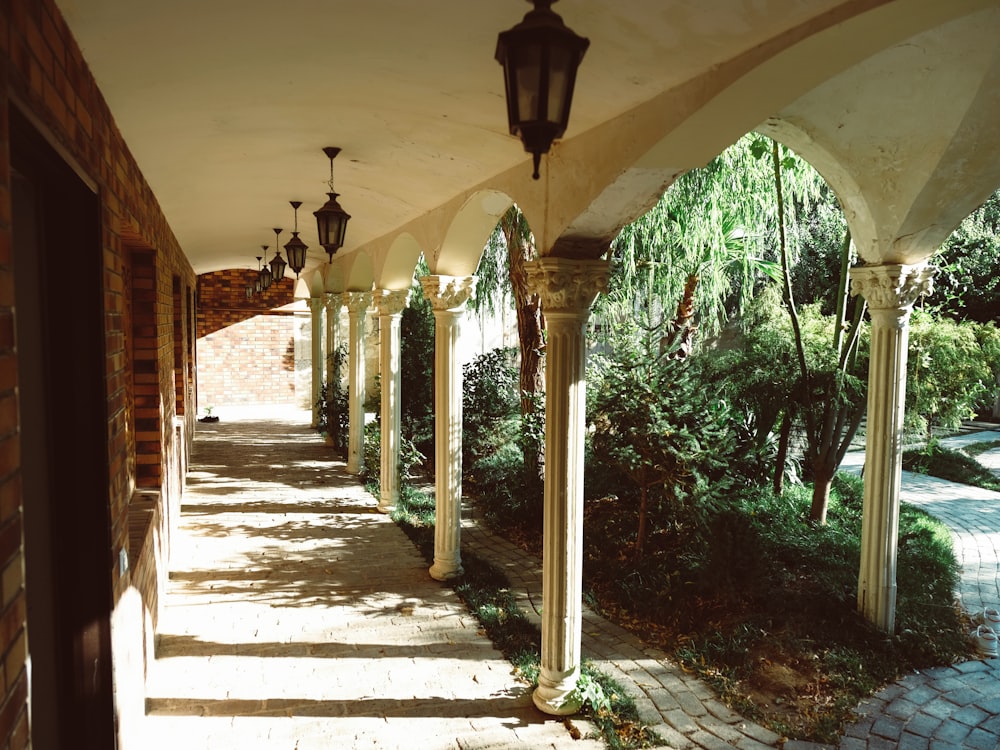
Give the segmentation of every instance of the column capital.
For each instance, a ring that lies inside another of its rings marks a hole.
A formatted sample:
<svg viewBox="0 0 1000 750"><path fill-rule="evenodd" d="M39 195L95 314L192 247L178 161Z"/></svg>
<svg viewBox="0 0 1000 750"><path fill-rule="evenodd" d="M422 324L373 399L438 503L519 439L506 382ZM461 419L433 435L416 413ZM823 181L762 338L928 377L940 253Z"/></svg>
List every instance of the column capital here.
<svg viewBox="0 0 1000 750"><path fill-rule="evenodd" d="M327 309L331 309L343 305L343 297L342 293L330 292L326 292L324 295L324 299Z"/></svg>
<svg viewBox="0 0 1000 750"><path fill-rule="evenodd" d="M466 303L474 293L477 280L475 276L460 276L430 275L419 278L423 289L435 312L441 312L445 311L462 312Z"/></svg>
<svg viewBox="0 0 1000 750"><path fill-rule="evenodd" d="M918 297L930 294L933 288L932 278L935 268L922 263L913 265L888 264L884 265L862 266L851 269L851 296L861 294L867 302L870 309L905 312L909 312Z"/></svg>
<svg viewBox="0 0 1000 750"><path fill-rule="evenodd" d="M308 300L308 304L311 311L317 312L323 309L324 304L324 300L320 297L310 297Z"/></svg>
<svg viewBox="0 0 1000 750"><path fill-rule="evenodd" d="M587 312L599 293L606 292L610 273L610 263L605 259L573 259L549 256L540 258L525 265L529 291L540 295L543 313L561 312L566 313Z"/></svg>
<svg viewBox="0 0 1000 750"><path fill-rule="evenodd" d="M401 314L408 304L410 294L410 290L387 290L383 289L378 291L376 301L380 315L392 316Z"/></svg>
<svg viewBox="0 0 1000 750"><path fill-rule="evenodd" d="M344 303L348 308L351 315L364 314L372 304L372 292L345 292L343 296L345 298Z"/></svg>

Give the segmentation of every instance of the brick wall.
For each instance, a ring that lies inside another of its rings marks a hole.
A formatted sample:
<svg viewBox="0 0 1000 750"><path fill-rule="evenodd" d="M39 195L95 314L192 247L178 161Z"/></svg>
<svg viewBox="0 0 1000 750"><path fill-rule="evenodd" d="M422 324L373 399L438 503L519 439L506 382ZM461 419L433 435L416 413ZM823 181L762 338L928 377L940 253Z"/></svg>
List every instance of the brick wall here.
<svg viewBox="0 0 1000 750"><path fill-rule="evenodd" d="M129 507L136 485L136 443L146 443L142 455L155 456L143 481L163 484L160 508L179 504L179 482L164 479L178 476L182 449L175 444L176 366L193 369L194 346L190 340L181 348L179 362L175 357L174 282L177 278L181 300L191 294L196 278L127 146L81 54L53 0L7 0L0 4L0 609L0 750L18 750L28 745L25 596L19 447L15 390L18 368L12 329L14 270L11 265L11 226L9 109L16 104L54 149L72 161L78 172L97 188L100 204L101 248L103 252L104 356L107 426L103 433L79 438L106 443L109 481L107 499L113 546L106 552L108 584L117 610L124 594L133 590L130 569L118 567L119 551L129 548ZM126 324L125 247L140 246L149 251L152 314L149 328L139 333ZM116 654L125 654L143 633L111 630L111 641ZM149 564L164 564L151 556L139 566L147 599L155 599L153 583L161 572L148 571ZM119 728L132 723L122 714L123 688L141 693L142 683L123 686L116 677ZM147 350L142 373L131 372L129 351L137 345ZM159 412L155 420L147 410L155 400ZM182 418L193 425L194 410L189 408ZM79 747L90 747L87 737L79 737ZM180 327L190 333L194 327L190 320ZM63 675L66 680L82 680L81 675ZM142 383L143 393L135 393L137 381ZM155 600L143 603L156 609Z"/></svg>
<svg viewBox="0 0 1000 750"><path fill-rule="evenodd" d="M289 278L273 284L266 293L247 299L245 289L256 273L245 269L232 270L200 275L198 279L198 339L197 343L198 383L198 405L201 410L233 405L280 404L296 404L295 358L296 315L290 308L295 303L292 293L293 281Z"/></svg>

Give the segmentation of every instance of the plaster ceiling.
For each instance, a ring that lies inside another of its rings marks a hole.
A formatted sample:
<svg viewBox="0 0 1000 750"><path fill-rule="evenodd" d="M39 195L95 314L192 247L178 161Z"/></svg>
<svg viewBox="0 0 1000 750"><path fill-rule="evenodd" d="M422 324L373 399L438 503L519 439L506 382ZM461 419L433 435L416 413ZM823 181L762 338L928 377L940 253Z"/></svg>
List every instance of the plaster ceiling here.
<svg viewBox="0 0 1000 750"><path fill-rule="evenodd" d="M521 190L527 201L556 189L574 191L571 178L554 187L545 182L531 184L530 158L507 132L501 70L493 57L498 32L516 24L530 7L521 0L284 0L280 3L251 0L57 0L123 135L196 272L255 266L261 244L275 245L273 227L283 227L282 244L290 238L293 200L300 200L299 225L313 268L327 259L316 243L312 212L325 201L330 164L321 149L330 145L343 149L335 161L335 185L342 205L352 216L343 253L390 243L399 230L480 188L496 185L512 195ZM602 171L595 177L571 171L581 191L596 197L663 137L645 139L649 124L632 133L628 124L647 115L663 127L665 107L687 100L692 107L788 46L890 6L906 17L912 8L940 8L937 0L566 0L555 7L570 28L591 40L580 70L566 143L591 144L564 151L568 158L591 158ZM665 150L673 164L657 163L670 177L643 180L647 191L709 157L781 107L754 111L713 130L711 140L698 143L699 127ZM842 75L852 56L844 48L812 61L828 77ZM882 21L883 37L860 40L856 57L900 41L892 27ZM604 200L620 212L637 209L627 199ZM605 143L621 144L621 158L600 151ZM977 7L994 3L956 0L949 5ZM617 139L585 136L614 130Z"/></svg>

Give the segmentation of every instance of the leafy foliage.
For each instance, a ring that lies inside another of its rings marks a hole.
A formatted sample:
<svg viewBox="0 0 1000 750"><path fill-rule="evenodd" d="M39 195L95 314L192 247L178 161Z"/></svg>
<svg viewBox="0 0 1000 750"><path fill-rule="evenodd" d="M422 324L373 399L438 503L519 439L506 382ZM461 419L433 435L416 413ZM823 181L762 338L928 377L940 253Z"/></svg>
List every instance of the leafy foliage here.
<svg viewBox="0 0 1000 750"><path fill-rule="evenodd" d="M341 343L329 356L333 360L332 378L330 382L323 381L320 386L320 394L317 404L319 416L317 430L328 435L334 448L343 455L347 449L349 422L349 413L348 390L343 378L347 360L347 347Z"/></svg>
<svg viewBox="0 0 1000 750"><path fill-rule="evenodd" d="M963 420L972 418L986 396L991 403L996 390L996 377L1000 362L990 362L977 334L988 332L973 324L960 324L948 318L931 314L921 310L914 310L911 316L906 401L906 428L930 438L935 430L953 430L958 428Z"/></svg>
<svg viewBox="0 0 1000 750"><path fill-rule="evenodd" d="M409 439L431 464L434 453L434 393L433 374L434 352L434 319L431 305L419 284L414 283L411 290L410 301L401 316L400 390L401 396L401 428L403 436ZM416 270L418 275L427 273L426 264Z"/></svg>
<svg viewBox="0 0 1000 750"><path fill-rule="evenodd" d="M952 318L976 321L983 323L996 320L1000 302L1000 274L996 273L1000 253L1000 190L961 223L944 244L932 261L937 268L934 283L934 290L927 305L940 310Z"/></svg>
<svg viewBox="0 0 1000 750"><path fill-rule="evenodd" d="M643 555L648 522L688 524L696 535L705 533L705 516L726 497L734 482L729 465L746 446L746 441L739 437L730 407L697 377L690 360L672 358L669 345L661 349L661 337L654 331L641 336L619 335L610 356L595 358L591 373L596 389L591 405L592 455L621 474L638 488L640 495L634 550L636 558Z"/></svg>
<svg viewBox="0 0 1000 750"><path fill-rule="evenodd" d="M479 506L490 522L502 526L513 524L537 531L541 528L542 483L537 470L525 462L525 456L537 454L544 439L544 410L539 407L522 416L518 387L517 349L501 348L485 353L465 366L463 378L463 473L477 494Z"/></svg>
<svg viewBox="0 0 1000 750"><path fill-rule="evenodd" d="M519 418L520 400L518 392L517 350L512 348L498 348L483 354L463 367L463 465L472 465L481 456L491 453L504 444L515 441Z"/></svg>

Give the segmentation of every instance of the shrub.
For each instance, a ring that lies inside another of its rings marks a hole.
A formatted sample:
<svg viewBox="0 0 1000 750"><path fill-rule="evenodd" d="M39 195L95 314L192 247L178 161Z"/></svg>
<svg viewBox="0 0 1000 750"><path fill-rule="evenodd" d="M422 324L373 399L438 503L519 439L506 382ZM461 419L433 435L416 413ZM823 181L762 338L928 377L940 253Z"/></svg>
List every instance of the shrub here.
<svg viewBox="0 0 1000 750"><path fill-rule="evenodd" d="M427 457L428 470L433 472L434 441L434 387L433 383L434 343L434 319L431 304L426 298L420 285L413 284L409 303L401 317L401 420L402 434L413 443L421 453ZM422 273L427 273L425 264Z"/></svg>
<svg viewBox="0 0 1000 750"><path fill-rule="evenodd" d="M491 453L503 445L517 441L519 424L520 401L516 360L518 350L511 348L498 348L481 355L463 367L463 465L471 466L481 456Z"/></svg>
<svg viewBox="0 0 1000 750"><path fill-rule="evenodd" d="M978 404L989 394L995 393L996 373L990 369L974 324L960 323L915 309L910 320L908 371L906 391L906 425L909 430L931 437L934 430L944 429L949 430L957 429L963 420L973 417Z"/></svg>

